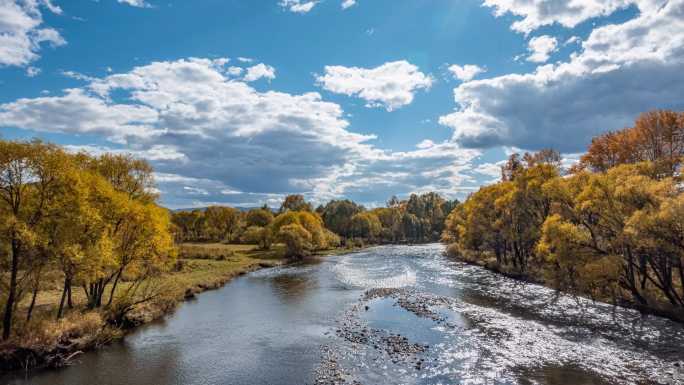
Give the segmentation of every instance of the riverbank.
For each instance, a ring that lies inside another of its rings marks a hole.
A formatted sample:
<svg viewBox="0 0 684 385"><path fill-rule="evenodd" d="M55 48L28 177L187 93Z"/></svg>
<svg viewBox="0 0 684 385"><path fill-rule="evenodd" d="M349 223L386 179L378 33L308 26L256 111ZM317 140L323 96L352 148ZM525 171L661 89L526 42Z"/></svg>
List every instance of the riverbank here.
<svg viewBox="0 0 684 385"><path fill-rule="evenodd" d="M470 258L447 246L445 253L451 258L470 265L481 267L501 275L523 282L541 285L556 290L557 288L545 281L539 274L529 273L521 273L510 268L499 264L494 257L483 259L479 257L475 258ZM563 293L577 296L591 300L631 309L633 309L644 315L651 315L666 318L684 324L684 314L675 310L670 309L645 306L639 304L626 298L622 298L615 301L607 297L594 298L584 293L570 293L562 290Z"/></svg>

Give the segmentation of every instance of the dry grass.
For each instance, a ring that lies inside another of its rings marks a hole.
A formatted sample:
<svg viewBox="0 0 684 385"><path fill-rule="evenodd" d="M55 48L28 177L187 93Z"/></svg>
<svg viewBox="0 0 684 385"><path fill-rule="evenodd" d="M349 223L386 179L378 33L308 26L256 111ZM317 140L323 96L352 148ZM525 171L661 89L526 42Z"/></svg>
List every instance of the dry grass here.
<svg viewBox="0 0 684 385"><path fill-rule="evenodd" d="M15 337L17 345L26 348L30 348L39 351L50 351L58 344L65 341L71 341L98 335L104 325L104 321L101 315L97 312L74 312L63 318L57 321L55 320L43 319L36 323L36 327L28 328L23 330L24 333Z"/></svg>
<svg viewBox="0 0 684 385"><path fill-rule="evenodd" d="M182 259L203 259L224 260L234 257L238 253L243 253L253 249L254 245L233 245L218 243L184 243L179 246L179 257Z"/></svg>

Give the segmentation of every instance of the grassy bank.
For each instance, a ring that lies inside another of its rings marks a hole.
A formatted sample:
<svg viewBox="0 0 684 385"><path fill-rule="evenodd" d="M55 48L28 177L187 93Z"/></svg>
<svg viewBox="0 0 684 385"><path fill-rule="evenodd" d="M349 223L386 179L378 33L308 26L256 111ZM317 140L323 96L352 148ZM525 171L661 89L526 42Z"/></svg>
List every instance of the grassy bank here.
<svg viewBox="0 0 684 385"><path fill-rule="evenodd" d="M253 245L199 244L182 244L180 248L180 256L172 270L146 283L145 290L154 294L152 298L137 305L125 315L125 319L115 325L111 321L111 309L87 310L85 294L79 288L73 287L73 308L69 309L62 319L56 321L56 315L61 297L61 282L63 278L57 273L47 274L50 278L44 282L36 300L32 319L28 323L20 316L30 304L30 298L26 298L18 304L17 331L8 341L0 342L0 370L6 371L42 367L58 367L66 365L83 351L97 348L123 336L126 329L150 322L172 311L182 301L204 291L220 287L234 277L260 268L280 265L285 263L283 246L277 245L270 251L257 250ZM117 287L115 298L125 293L132 283L124 282Z"/></svg>

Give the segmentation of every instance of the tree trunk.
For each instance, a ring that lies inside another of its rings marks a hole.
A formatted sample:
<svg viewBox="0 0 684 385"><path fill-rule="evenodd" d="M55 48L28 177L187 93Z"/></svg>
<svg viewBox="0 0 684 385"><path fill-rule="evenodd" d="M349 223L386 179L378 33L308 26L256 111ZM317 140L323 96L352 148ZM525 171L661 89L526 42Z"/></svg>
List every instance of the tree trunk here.
<svg viewBox="0 0 684 385"><path fill-rule="evenodd" d="M104 280L100 280L100 281L97 285L97 306L98 308L101 307L102 303L102 299L105 287L105 282Z"/></svg>
<svg viewBox="0 0 684 385"><path fill-rule="evenodd" d="M121 268L117 273L117 274L112 287L110 293L109 299L107 303L107 307L111 306L111 304L112 304L115 292L115 290L120 279L122 272Z"/></svg>
<svg viewBox="0 0 684 385"><path fill-rule="evenodd" d="M39 288L39 282L35 282L35 285L33 289L32 297L30 305L27 314L26 322L28 323L31 319L32 315L33 308L34 310L35 303Z"/></svg>
<svg viewBox="0 0 684 385"><path fill-rule="evenodd" d="M73 309L72 295L72 291L71 278L69 278L68 281L68 283L66 283L67 295L67 305L69 309Z"/></svg>
<svg viewBox="0 0 684 385"><path fill-rule="evenodd" d="M65 300L67 296L68 288L68 278L65 277L63 291L60 302L59 309L58 307L57 319L59 319L62 317Z"/></svg>
<svg viewBox="0 0 684 385"><path fill-rule="evenodd" d="M14 304L16 298L17 280L20 254L20 241L13 236L11 243L12 254L11 265L11 269L9 291L5 309L3 324L3 339L6 340L10 337L12 323Z"/></svg>

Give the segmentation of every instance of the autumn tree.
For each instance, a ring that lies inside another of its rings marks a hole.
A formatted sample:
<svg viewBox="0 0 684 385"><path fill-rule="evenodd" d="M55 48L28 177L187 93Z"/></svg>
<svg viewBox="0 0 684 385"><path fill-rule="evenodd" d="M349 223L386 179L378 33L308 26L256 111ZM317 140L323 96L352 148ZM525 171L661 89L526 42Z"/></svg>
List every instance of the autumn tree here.
<svg viewBox="0 0 684 385"><path fill-rule="evenodd" d="M3 338L7 339L10 335L20 279L19 275L24 266L30 249L37 241L37 229L45 218L46 210L52 205L68 183L66 175L71 164L67 155L58 147L40 142L22 142L0 141L0 211L7 217L2 226L3 237L9 245L9 279L3 319Z"/></svg>
<svg viewBox="0 0 684 385"><path fill-rule="evenodd" d="M604 172L611 168L621 164L632 164L644 161L651 161L657 166L654 172L664 177L674 175L680 167L684 153L684 114L668 110L655 110L639 115L633 127L600 135L593 139L586 154L581 157L580 165L593 171Z"/></svg>
<svg viewBox="0 0 684 385"><path fill-rule="evenodd" d="M84 159L88 168L105 178L116 190L125 193L132 199L148 203L153 202L157 198L154 187L153 169L147 161L136 158L129 154L111 154L107 153L97 157L91 157L85 154L79 155Z"/></svg>
<svg viewBox="0 0 684 385"><path fill-rule="evenodd" d="M258 244L260 249L266 250L270 249L273 242L273 236L271 228L267 226L262 227L260 226L249 226L243 233L241 237L241 241L248 244Z"/></svg>
<svg viewBox="0 0 684 385"><path fill-rule="evenodd" d="M263 227L267 226L271 224L274 218L273 214L271 210L267 208L250 209L246 215L246 222L247 226L256 226Z"/></svg>
<svg viewBox="0 0 684 385"><path fill-rule="evenodd" d="M210 206L204 211L205 225L208 239L216 242L227 241L231 240L233 233L237 230L240 218L240 214L238 210L230 207L218 206Z"/></svg>
<svg viewBox="0 0 684 385"><path fill-rule="evenodd" d="M277 216L271 225L272 232L279 241L285 243L286 247L286 256L289 258L301 258L306 256L315 251L325 249L339 245L339 237L324 227L322 219L317 214L306 211L288 211Z"/></svg>
<svg viewBox="0 0 684 385"><path fill-rule="evenodd" d="M372 241L376 239L380 234L382 229L382 225L379 219L374 213L365 211L358 213L351 217L350 226L351 233L354 237L366 239Z"/></svg>
<svg viewBox="0 0 684 385"><path fill-rule="evenodd" d="M287 195L282 203L278 213L284 213L288 211L313 211L311 206L305 199L303 195L297 194Z"/></svg>
<svg viewBox="0 0 684 385"><path fill-rule="evenodd" d="M172 220L177 229L178 242L189 241L205 241L209 240L207 228L208 228L207 221L203 211L199 210L194 210L190 211L181 211L173 213Z"/></svg>

